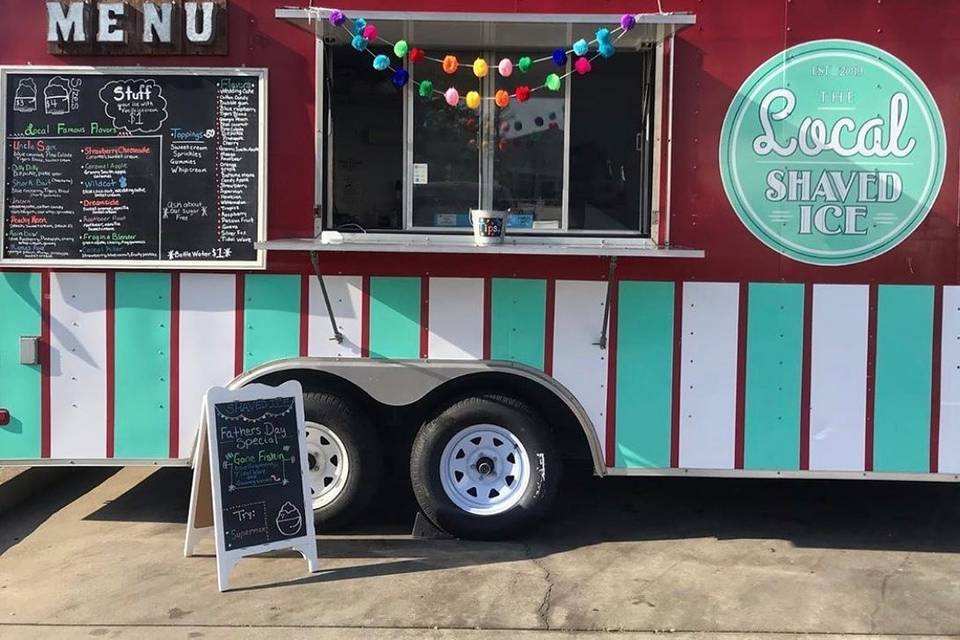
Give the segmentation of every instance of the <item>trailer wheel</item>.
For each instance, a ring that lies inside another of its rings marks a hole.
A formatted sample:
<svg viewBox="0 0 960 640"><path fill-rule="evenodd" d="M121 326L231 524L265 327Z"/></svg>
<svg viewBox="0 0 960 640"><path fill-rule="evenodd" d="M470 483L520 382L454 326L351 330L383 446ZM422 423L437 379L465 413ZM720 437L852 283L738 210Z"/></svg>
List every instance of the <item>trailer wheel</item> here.
<svg viewBox="0 0 960 640"><path fill-rule="evenodd" d="M556 492L561 466L551 435L545 425L528 406L516 400L498 395L484 395L460 400L452 404L422 426L415 439L411 455L411 479L414 492L422 510L435 524L458 537L481 539L502 539L527 531L545 515Z"/></svg>
<svg viewBox="0 0 960 640"><path fill-rule="evenodd" d="M330 530L346 525L366 507L378 486L381 474L382 460L380 439L366 415L352 403L340 396L324 393L306 392L304 396L305 423L308 463L308 475L315 521L319 529Z"/></svg>

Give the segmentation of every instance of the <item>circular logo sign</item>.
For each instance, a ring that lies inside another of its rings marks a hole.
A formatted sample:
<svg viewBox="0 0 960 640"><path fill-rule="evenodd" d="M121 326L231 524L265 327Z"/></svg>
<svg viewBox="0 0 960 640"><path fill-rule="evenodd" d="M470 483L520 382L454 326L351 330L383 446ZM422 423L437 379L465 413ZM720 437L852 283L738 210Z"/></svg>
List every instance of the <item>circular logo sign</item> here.
<svg viewBox="0 0 960 640"><path fill-rule="evenodd" d="M892 249L916 229L928 213L940 189L945 169L945 132L935 100L918 76L901 61L877 47L846 40L820 40L797 45L768 60L744 82L724 118L720 143L720 167L725 192L739 218L754 235L771 248L798 261L821 265L844 265L868 260Z"/></svg>

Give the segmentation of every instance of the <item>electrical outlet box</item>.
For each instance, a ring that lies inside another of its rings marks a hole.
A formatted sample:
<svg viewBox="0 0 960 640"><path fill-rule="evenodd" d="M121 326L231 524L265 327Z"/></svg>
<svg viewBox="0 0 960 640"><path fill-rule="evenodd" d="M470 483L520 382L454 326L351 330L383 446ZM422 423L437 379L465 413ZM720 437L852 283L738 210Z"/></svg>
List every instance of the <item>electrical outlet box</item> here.
<svg viewBox="0 0 960 640"><path fill-rule="evenodd" d="M35 365L40 364L39 344L40 338L36 336L20 336L20 363L24 365Z"/></svg>

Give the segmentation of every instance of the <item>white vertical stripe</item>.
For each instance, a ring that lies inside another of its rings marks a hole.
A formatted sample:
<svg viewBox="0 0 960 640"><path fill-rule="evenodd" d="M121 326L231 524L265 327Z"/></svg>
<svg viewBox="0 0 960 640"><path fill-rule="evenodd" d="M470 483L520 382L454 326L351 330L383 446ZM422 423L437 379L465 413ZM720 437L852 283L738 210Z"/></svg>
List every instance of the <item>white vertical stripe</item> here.
<svg viewBox="0 0 960 640"><path fill-rule="evenodd" d="M571 391L584 408L593 423L601 449L605 455L607 367L607 352L598 346L604 314L607 283L598 281L557 281L555 291L554 334L553 345L553 377Z"/></svg>
<svg viewBox="0 0 960 640"><path fill-rule="evenodd" d="M185 274L180 275L179 394L179 458L189 457L197 431L203 396L209 387L226 385L234 376L235 344L235 306L236 276L229 274Z"/></svg>
<svg viewBox="0 0 960 640"><path fill-rule="evenodd" d="M101 459L106 457L106 279L103 273L52 273L50 279L50 399L51 457L62 459Z"/></svg>
<svg viewBox="0 0 960 640"><path fill-rule="evenodd" d="M483 278L429 278L428 358L447 359L481 359L483 347Z"/></svg>
<svg viewBox="0 0 960 640"><path fill-rule="evenodd" d="M960 473L960 286L946 286L943 290L941 357L939 445L938 471L944 473Z"/></svg>
<svg viewBox="0 0 960 640"><path fill-rule="evenodd" d="M309 294L308 345L308 355L315 357L360 357L361 353L362 301L362 276L324 276L324 281L337 325L344 338L343 343L338 343L335 339L320 284L316 277L310 277Z"/></svg>
<svg viewBox="0 0 960 640"><path fill-rule="evenodd" d="M683 283L682 318L679 466L684 468L729 469L734 467L735 443L739 285L735 283Z"/></svg>
<svg viewBox="0 0 960 640"><path fill-rule="evenodd" d="M864 468L869 287L865 285L814 285L813 290L810 387L810 469L821 471L860 471Z"/></svg>

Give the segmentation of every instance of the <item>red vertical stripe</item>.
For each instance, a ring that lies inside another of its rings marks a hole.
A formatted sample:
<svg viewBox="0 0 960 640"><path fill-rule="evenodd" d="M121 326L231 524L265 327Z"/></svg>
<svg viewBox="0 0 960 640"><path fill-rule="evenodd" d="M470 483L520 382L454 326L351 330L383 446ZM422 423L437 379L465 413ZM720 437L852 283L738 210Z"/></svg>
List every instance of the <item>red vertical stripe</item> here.
<svg viewBox="0 0 960 640"><path fill-rule="evenodd" d="M482 358L485 360L491 360L491 341L492 319L492 281L490 277L485 277L483 281L483 318L482 341Z"/></svg>
<svg viewBox="0 0 960 640"><path fill-rule="evenodd" d="M939 427L941 407L941 361L942 339L943 297L943 286L934 286L934 295L932 353L931 363L932 368L931 377L931 414L929 456L929 469L931 473L938 473L939 443Z"/></svg>
<svg viewBox="0 0 960 640"><path fill-rule="evenodd" d="M878 286L872 283L869 287L869 304L867 364L865 438L864 467L865 471L873 471L874 457L874 442L875 404L877 329Z"/></svg>
<svg viewBox="0 0 960 640"><path fill-rule="evenodd" d="M548 278L546 282L545 316L544 347L544 372L548 375L552 375L553 371L555 310L555 297L556 281L552 278Z"/></svg>
<svg viewBox="0 0 960 640"><path fill-rule="evenodd" d="M679 467L680 423L680 378L682 353L681 348L683 337L682 331L683 291L683 283L678 281L675 285L674 328L674 336L672 400L671 446L670 453L671 467L675 468Z"/></svg>
<svg viewBox="0 0 960 640"><path fill-rule="evenodd" d="M365 274L362 278L361 313L361 357L367 358L371 355L369 347L370 343L370 276Z"/></svg>
<svg viewBox="0 0 960 640"><path fill-rule="evenodd" d="M299 330L299 355L305 358L308 354L309 316L310 274L301 274L300 293Z"/></svg>
<svg viewBox="0 0 960 640"><path fill-rule="evenodd" d="M243 347L244 343L245 310L245 285L244 274L238 273L235 277L235 324L234 371L235 375L240 375L244 369Z"/></svg>
<svg viewBox="0 0 960 640"><path fill-rule="evenodd" d="M420 305L420 358L425 359L429 357L429 302L430 280L429 276L423 275L420 282L420 292L421 296Z"/></svg>
<svg viewBox="0 0 960 640"><path fill-rule="evenodd" d="M804 294L802 360L801 386L799 468L803 470L809 470L810 438L810 415L811 381L812 329L813 303L813 286L810 282L804 285Z"/></svg>
<svg viewBox="0 0 960 640"><path fill-rule="evenodd" d="M51 409L50 386L51 367L50 326L50 270L43 270L41 274L41 333L40 340L41 394L41 458L50 458L51 428Z"/></svg>
<svg viewBox="0 0 960 640"><path fill-rule="evenodd" d="M748 283L742 281L739 286L737 365L736 410L735 425L735 458L734 463L736 469L743 469L744 465L745 411L746 365L746 357L748 309Z"/></svg>
<svg viewBox="0 0 960 640"><path fill-rule="evenodd" d="M171 310L170 327L170 398L169 455L171 459L179 458L179 365L180 319L180 273L171 273L171 291L170 306Z"/></svg>
<svg viewBox="0 0 960 640"><path fill-rule="evenodd" d="M605 462L607 467L614 467L616 463L616 387L618 318L618 282L615 278L607 285L611 287L609 299L609 305L608 340L606 349L607 365L606 422L606 433Z"/></svg>
<svg viewBox="0 0 960 640"><path fill-rule="evenodd" d="M113 458L115 447L115 272L107 272L105 277L106 289L105 295L106 333L106 353L105 357L106 395L106 458Z"/></svg>

